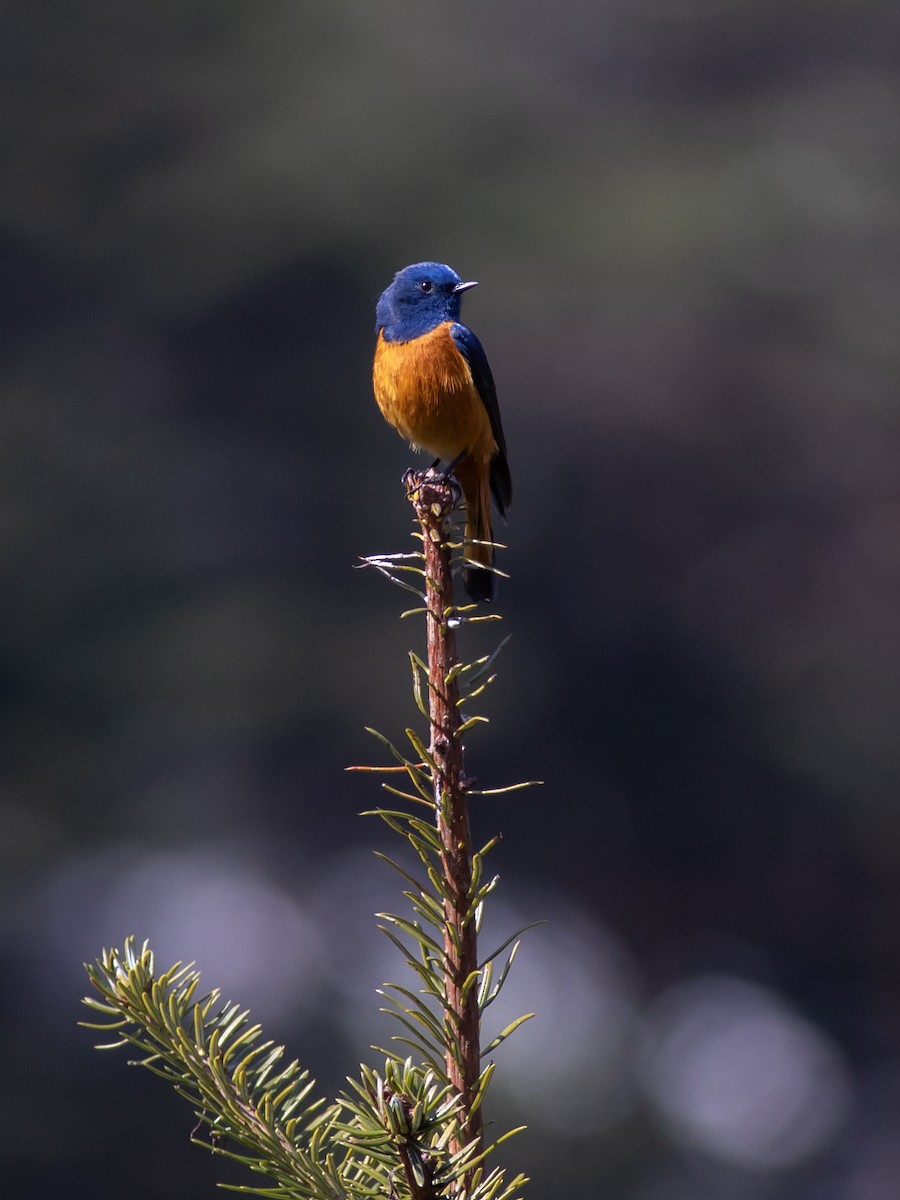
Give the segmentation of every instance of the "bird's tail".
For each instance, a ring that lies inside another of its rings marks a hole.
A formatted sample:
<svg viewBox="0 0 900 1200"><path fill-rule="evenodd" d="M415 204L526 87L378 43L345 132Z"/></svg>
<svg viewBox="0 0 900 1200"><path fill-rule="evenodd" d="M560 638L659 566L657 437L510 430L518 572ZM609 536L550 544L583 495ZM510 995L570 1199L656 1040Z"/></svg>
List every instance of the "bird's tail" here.
<svg viewBox="0 0 900 1200"><path fill-rule="evenodd" d="M495 576L491 570L494 560L491 503L489 477L489 463L466 457L457 465L455 473L463 491L466 507L466 517L464 539L464 557L469 563L484 564L480 566L466 566L462 575L464 588L471 599L477 602L491 602L495 594Z"/></svg>

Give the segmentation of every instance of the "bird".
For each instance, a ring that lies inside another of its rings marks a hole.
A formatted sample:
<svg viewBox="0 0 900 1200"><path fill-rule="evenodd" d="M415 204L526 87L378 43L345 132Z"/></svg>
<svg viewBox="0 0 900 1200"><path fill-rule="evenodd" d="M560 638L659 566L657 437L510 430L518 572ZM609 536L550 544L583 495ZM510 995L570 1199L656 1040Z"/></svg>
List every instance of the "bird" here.
<svg viewBox="0 0 900 1200"><path fill-rule="evenodd" d="M462 490L466 510L463 583L468 596L475 602L490 602L495 596L494 558L491 495L501 516L505 516L512 500L512 485L495 384L485 351L475 333L460 321L461 296L478 283L464 280L448 265L426 260L400 269L377 301L373 387L376 400L384 419L417 450L426 450L454 474Z"/></svg>

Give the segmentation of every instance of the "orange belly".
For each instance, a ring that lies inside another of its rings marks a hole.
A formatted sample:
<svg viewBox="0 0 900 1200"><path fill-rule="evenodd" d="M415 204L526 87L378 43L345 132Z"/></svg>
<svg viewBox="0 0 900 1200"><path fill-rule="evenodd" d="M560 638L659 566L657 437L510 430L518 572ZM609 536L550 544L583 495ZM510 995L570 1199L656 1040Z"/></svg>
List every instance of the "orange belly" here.
<svg viewBox="0 0 900 1200"><path fill-rule="evenodd" d="M376 400L385 419L416 448L421 448L447 463L465 452L476 460L487 462L498 449L492 430L488 413L476 389L469 366L451 338L449 322L410 342L387 342L379 332L373 370L373 383Z"/></svg>

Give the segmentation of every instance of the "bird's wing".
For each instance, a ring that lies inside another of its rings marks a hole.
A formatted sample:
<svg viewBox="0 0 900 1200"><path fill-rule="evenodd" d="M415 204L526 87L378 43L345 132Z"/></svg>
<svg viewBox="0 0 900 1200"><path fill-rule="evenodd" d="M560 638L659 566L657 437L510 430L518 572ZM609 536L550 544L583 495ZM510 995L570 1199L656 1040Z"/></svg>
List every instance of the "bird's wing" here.
<svg viewBox="0 0 900 1200"><path fill-rule="evenodd" d="M469 365L477 391L488 413L494 437L500 452L492 465L491 486L502 514L511 502L511 484L507 462L506 444L501 420L495 385L486 354L477 336L464 324L455 321L450 327L450 333L454 343Z"/></svg>

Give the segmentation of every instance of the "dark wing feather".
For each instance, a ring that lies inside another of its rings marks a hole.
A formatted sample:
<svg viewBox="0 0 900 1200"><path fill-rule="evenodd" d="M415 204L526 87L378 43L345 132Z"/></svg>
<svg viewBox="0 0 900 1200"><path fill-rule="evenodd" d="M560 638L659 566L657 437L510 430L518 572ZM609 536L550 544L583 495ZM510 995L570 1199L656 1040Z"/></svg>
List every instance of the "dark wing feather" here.
<svg viewBox="0 0 900 1200"><path fill-rule="evenodd" d="M489 416L493 434L499 448L491 462L490 483L492 492L499 511L503 516L511 504L512 494L511 478L507 461L507 451L493 376L484 350L477 336L466 326L455 321L450 327L451 337L470 367L476 388Z"/></svg>

